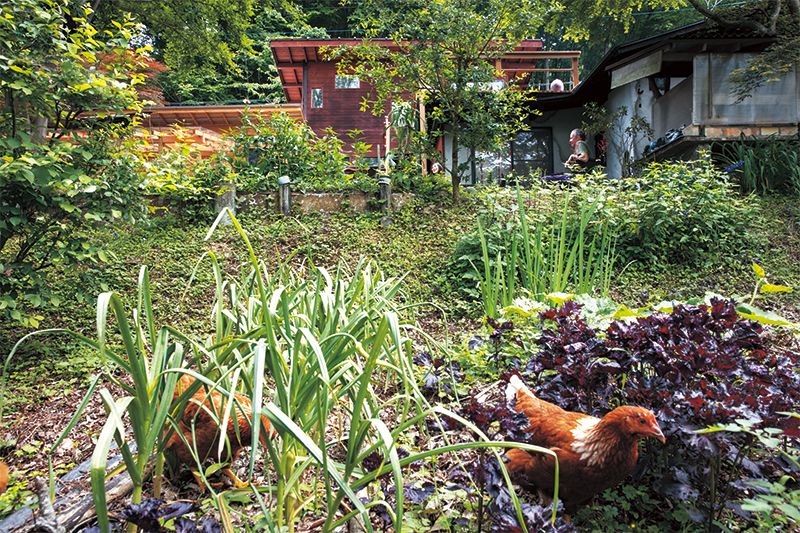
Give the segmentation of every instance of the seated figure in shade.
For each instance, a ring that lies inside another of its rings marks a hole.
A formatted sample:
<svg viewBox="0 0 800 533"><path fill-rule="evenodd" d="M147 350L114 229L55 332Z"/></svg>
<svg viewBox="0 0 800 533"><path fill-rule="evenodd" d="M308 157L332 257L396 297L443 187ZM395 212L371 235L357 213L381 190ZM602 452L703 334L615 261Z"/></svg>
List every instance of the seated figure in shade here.
<svg viewBox="0 0 800 533"><path fill-rule="evenodd" d="M580 129L573 129L570 134L569 142L572 147L573 151L565 163L565 167L570 170L580 172L585 170L589 167L590 161L590 153L588 144L586 141L586 135L584 131Z"/></svg>
<svg viewBox="0 0 800 533"><path fill-rule="evenodd" d="M564 82L556 77L550 84L550 92L559 93L564 92L565 90Z"/></svg>

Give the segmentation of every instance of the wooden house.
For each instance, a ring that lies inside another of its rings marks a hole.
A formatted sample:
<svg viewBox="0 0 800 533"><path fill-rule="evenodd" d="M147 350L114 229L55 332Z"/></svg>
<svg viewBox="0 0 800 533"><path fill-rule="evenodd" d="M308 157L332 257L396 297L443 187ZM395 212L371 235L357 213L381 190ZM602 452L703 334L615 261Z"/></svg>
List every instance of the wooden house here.
<svg viewBox="0 0 800 533"><path fill-rule="evenodd" d="M287 101L300 106L304 119L318 135L331 128L347 143L352 139L347 133L356 130L361 132L359 140L372 145L371 156L377 157L392 148L392 139L387 135L386 118L361 110L362 99L370 97L371 86L356 77L339 75L337 61L326 61L319 49L326 47L356 46L364 42L357 39L276 39L271 42L272 51ZM497 82L502 83L521 74L537 73L541 85L536 87L546 92L550 90L550 83L556 78L564 78L561 90L569 90L578 84L578 66L579 52L545 51L543 41L536 39L526 40L498 61L496 67L504 76ZM516 160L510 149L500 154L474 154L465 149L461 161L471 161L473 179L490 172L505 173L515 165L525 164L527 155L521 142ZM392 40L377 39L370 42L391 48L397 47ZM444 139L441 149L449 157L448 139Z"/></svg>

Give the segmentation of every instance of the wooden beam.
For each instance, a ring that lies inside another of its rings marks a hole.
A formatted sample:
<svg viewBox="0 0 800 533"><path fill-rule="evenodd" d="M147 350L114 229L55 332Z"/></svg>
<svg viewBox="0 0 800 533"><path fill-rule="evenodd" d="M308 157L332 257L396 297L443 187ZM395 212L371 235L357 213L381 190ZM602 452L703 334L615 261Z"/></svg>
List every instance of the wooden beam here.
<svg viewBox="0 0 800 533"><path fill-rule="evenodd" d="M571 73L572 81L572 91L579 83L579 72L578 57L572 59L572 75Z"/></svg>
<svg viewBox="0 0 800 533"><path fill-rule="evenodd" d="M657 73L662 69L662 51L659 51L641 58L634 62L623 65L618 68L611 71L611 89L618 87L636 80L644 78Z"/></svg>
<svg viewBox="0 0 800 533"><path fill-rule="evenodd" d="M577 51L536 51L514 52L512 51L502 56L503 59L529 59L533 60L540 59L567 59L580 58L581 52Z"/></svg>
<svg viewBox="0 0 800 533"><path fill-rule="evenodd" d="M551 68L529 67L519 66L521 67L508 67L503 69L504 71L509 72L573 72L573 68Z"/></svg>

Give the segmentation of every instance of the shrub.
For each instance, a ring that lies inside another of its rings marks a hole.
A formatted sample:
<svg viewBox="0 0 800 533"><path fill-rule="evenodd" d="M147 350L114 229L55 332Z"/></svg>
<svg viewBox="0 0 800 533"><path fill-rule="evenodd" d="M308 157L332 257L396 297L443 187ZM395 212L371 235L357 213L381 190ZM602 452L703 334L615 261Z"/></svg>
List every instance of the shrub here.
<svg viewBox="0 0 800 533"><path fill-rule="evenodd" d="M591 327L580 316L580 305L569 302L559 309L542 312L544 328L537 342L541 349L529 362L526 371L535 378L537 395L566 409L600 415L621 404L642 405L655 412L668 439L667 447L658 450L649 472L636 483L646 483L684 509L685 515L708 524L722 519L729 505L743 494L742 477L766 479L779 466L780 456L750 454L753 440L744 433L699 434L694 432L712 424L742 421L750 427L780 427L790 439L800 436L800 420L781 415L800 404L800 355L790 352L780 353L767 347L761 324L740 319L732 302L713 299L711 305L677 305L670 314L658 313L629 322L615 321L604 331ZM699 502L695 508L687 499Z"/></svg>
<svg viewBox="0 0 800 533"><path fill-rule="evenodd" d="M787 140L770 139L766 140L748 139L743 137L739 142L723 145L721 150L723 163L731 170L731 175L739 180L740 185L743 191L764 194L774 192L789 192L800 193L800 143L797 139Z"/></svg>
<svg viewBox="0 0 800 533"><path fill-rule="evenodd" d="M131 221L141 214L140 185L133 158L118 146L115 133L95 131L91 138L79 139L75 143L57 142L50 144L32 143L29 137L0 139L0 270L0 315L36 328L42 316L34 311L58 305L60 300L50 292L46 279L47 270L54 265L73 265L83 262L107 262L108 255L103 245L91 239L91 229L98 224Z"/></svg>
<svg viewBox="0 0 800 533"><path fill-rule="evenodd" d="M729 257L753 247L755 237L752 232L758 212L746 198L739 197L725 174L715 169L708 157L693 161L682 161L650 164L639 176L622 179L618 183L596 178L578 190L582 203L593 202L600 198L603 204L602 218L618 231L617 250L623 263L635 261L655 266L673 263L698 264L709 261L711 257Z"/></svg>
<svg viewBox="0 0 800 533"><path fill-rule="evenodd" d="M120 153L118 140L123 132L103 116L79 118L86 109L103 109L111 113L139 107L134 86L144 78L136 71L144 59L143 50L129 47L136 29L130 21L114 22L114 31L99 32L87 21L93 17L88 7L81 17L70 16L66 3L37 0L21 0L1 4L0 26L0 92L3 96L0 114L0 320L12 320L35 328L42 317L33 310L58 303L48 288L45 277L49 267L73 265L82 261L106 261L106 251L87 237L92 225L130 220L138 215L140 184L127 155ZM88 132L86 138L71 133L79 126Z"/></svg>
<svg viewBox="0 0 800 533"><path fill-rule="evenodd" d="M245 119L245 125L232 137L235 143L232 158L232 168L242 190L254 192L272 190L277 190L277 179L284 175L289 176L295 189L322 191L362 188L377 190L377 182L373 183L362 173L347 175L345 171L348 164L348 157L344 152L344 144L330 129L323 137L318 137L308 125L294 120L285 114L281 113L269 117Z"/></svg>
<svg viewBox="0 0 800 533"><path fill-rule="evenodd" d="M230 181L230 170L225 163L223 154L215 154L203 161L196 146L187 140L179 143L168 149L162 149L153 155L147 150L148 142L140 139L138 145L132 145L131 149L136 153L139 160L138 167L144 186L145 193L157 195L169 199L178 201L201 202L210 200L216 192L217 184ZM174 133L180 141L184 134L179 128L174 128Z"/></svg>
<svg viewBox="0 0 800 533"><path fill-rule="evenodd" d="M583 294L606 294L615 260L614 245L615 238L613 228L599 218L598 203L576 203L570 194L556 195L550 199L549 210L528 210L522 191L517 190L516 206L493 205L478 218L477 232L465 235L455 247L455 264L462 278L469 281L468 291L476 283L487 315L493 318L497 316L498 307L507 306L521 293L529 294L541 302L550 293L570 290ZM537 203L543 200L538 193L534 197Z"/></svg>

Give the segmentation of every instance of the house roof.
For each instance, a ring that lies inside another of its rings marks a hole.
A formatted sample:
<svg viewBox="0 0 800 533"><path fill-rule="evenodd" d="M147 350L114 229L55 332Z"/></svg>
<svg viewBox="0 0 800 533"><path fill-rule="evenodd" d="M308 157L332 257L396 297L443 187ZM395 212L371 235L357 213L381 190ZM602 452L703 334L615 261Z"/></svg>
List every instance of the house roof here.
<svg viewBox="0 0 800 533"><path fill-rule="evenodd" d="M260 104L256 105L223 105L181 106L162 106L145 108L142 112L142 125L149 128L156 128L177 125L185 127L201 127L220 132L242 125L242 115L246 112L251 115L265 116L280 113L285 113L297 120L303 120L301 106L293 104Z"/></svg>
<svg viewBox="0 0 800 533"><path fill-rule="evenodd" d="M720 27L706 21L701 21L650 37L618 45L609 50L600 62L580 84L571 93L542 95L533 104L535 108L544 111L582 106L590 102L602 103L606 100L611 89L611 73L614 69L661 50L664 54L662 70L663 74L675 77L683 77L692 74L691 64L693 57L699 52L713 52L760 51L774 40L743 30Z"/></svg>
<svg viewBox="0 0 800 533"><path fill-rule="evenodd" d="M353 47L361 44L365 41L358 39L348 39L286 38L271 40L270 45L274 60L287 101L291 103L301 103L302 99L303 73L304 64L320 62L324 60L319 50L323 47ZM400 49L389 39L374 39L370 42L392 49Z"/></svg>
<svg viewBox="0 0 800 533"><path fill-rule="evenodd" d="M306 64L325 61L320 52L321 47L352 47L365 43L360 39L324 39L302 38L300 39L274 39L270 44L274 59L287 100L291 103L298 103L302 102L303 68ZM498 66L504 71L513 75L523 72L532 72L535 68L535 61L543 59L577 59L581 53L576 51L543 52L544 44L541 39L529 39L523 41L512 51L503 56ZM392 39L372 39L367 42L383 46L391 50L399 50L400 46ZM548 69L553 72L558 69Z"/></svg>

